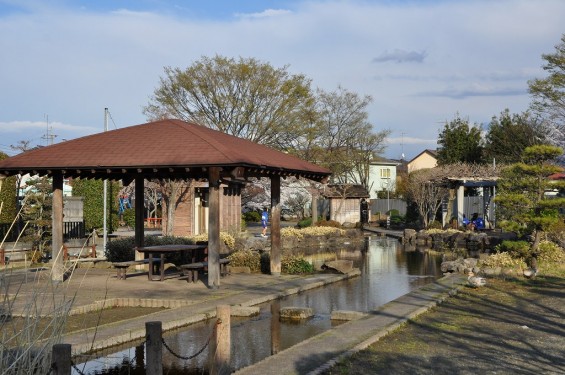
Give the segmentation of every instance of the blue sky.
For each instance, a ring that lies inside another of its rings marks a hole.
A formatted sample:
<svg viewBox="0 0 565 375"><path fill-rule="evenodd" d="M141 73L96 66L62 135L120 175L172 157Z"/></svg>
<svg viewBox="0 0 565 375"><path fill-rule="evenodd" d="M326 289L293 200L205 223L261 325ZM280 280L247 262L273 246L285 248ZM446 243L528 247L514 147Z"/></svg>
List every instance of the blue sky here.
<svg viewBox="0 0 565 375"><path fill-rule="evenodd" d="M9 145L28 139L34 144L46 144L45 135L48 127L58 142L102 131L104 108L108 107L112 116L110 128L128 126L146 122L141 110L157 86L165 66L185 68L203 56L253 57L277 67L288 66L289 72L304 74L312 80L312 85L329 91L341 86L362 95L372 95L373 101L369 107L369 119L376 130L391 129L385 157L399 158L403 152L408 160L427 148L435 148L439 130L458 113L472 122L486 124L507 107L513 114L526 110L530 102L526 84L529 79L543 76L541 53L552 53L564 32L565 0L380 1L340 0L244 1L184 1L154 0L121 1L35 0L0 0L0 150L12 154Z"/></svg>

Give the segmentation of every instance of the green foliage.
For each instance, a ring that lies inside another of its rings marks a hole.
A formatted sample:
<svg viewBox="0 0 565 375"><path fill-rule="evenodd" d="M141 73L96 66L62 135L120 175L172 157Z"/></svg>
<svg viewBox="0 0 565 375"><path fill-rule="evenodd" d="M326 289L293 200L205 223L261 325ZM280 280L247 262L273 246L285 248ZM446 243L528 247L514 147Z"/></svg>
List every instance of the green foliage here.
<svg viewBox="0 0 565 375"><path fill-rule="evenodd" d="M132 208L127 208L129 209L125 209L123 213L123 220L128 227L135 228L135 210Z"/></svg>
<svg viewBox="0 0 565 375"><path fill-rule="evenodd" d="M32 248L43 252L51 250L49 244L51 239L52 225L52 220L51 216L52 210L52 185L50 180L46 176L41 178L31 179L26 183L29 188L26 193L21 213L21 217L24 222L27 222L27 226L21 239L24 242L32 243Z"/></svg>
<svg viewBox="0 0 565 375"><path fill-rule="evenodd" d="M113 240L108 242L105 254L109 262L115 262L130 261L135 259L134 243L135 239L132 237L126 237ZM153 246L175 244L194 244L197 242L192 239L187 237L161 236L163 237L153 236L148 236L144 238L144 246ZM171 256L167 256L166 259L171 262L177 264L180 259L180 254L172 254Z"/></svg>
<svg viewBox="0 0 565 375"><path fill-rule="evenodd" d="M504 240L502 243L496 246L496 250L498 253L505 252L511 256L515 258L530 258L530 244L526 241L516 241Z"/></svg>
<svg viewBox="0 0 565 375"><path fill-rule="evenodd" d="M481 134L482 130L480 124L469 125L469 119L463 119L457 114L454 120L445 123L444 127L440 132L437 142L439 146L437 153L438 163L440 165L453 164L458 162L471 163L480 163L482 159L482 153L483 151Z"/></svg>
<svg viewBox="0 0 565 375"><path fill-rule="evenodd" d="M283 255L281 258L281 273L290 274L309 274L314 272L314 268L312 264L305 259L302 255ZM269 253L261 253L261 273L270 273L270 257Z"/></svg>
<svg viewBox="0 0 565 375"><path fill-rule="evenodd" d="M230 266L237 267L249 267L252 272L259 272L261 269L261 256L259 252L245 249L243 250L239 250L234 252L227 257L230 261Z"/></svg>
<svg viewBox="0 0 565 375"><path fill-rule="evenodd" d="M242 218L243 216L243 219L246 223L251 222L259 222L261 219L261 215L259 212L253 211L250 211L243 213Z"/></svg>
<svg viewBox="0 0 565 375"><path fill-rule="evenodd" d="M306 260L303 256L297 255L283 255L281 258L281 272L288 274L309 274L314 272L314 268L312 264Z"/></svg>
<svg viewBox="0 0 565 375"><path fill-rule="evenodd" d="M297 223L298 228L304 228L312 226L312 217L307 217Z"/></svg>
<svg viewBox="0 0 565 375"><path fill-rule="evenodd" d="M496 160L496 163L500 163L507 164L520 162L523 152L526 147L533 146L538 144L545 143L546 132L539 121L531 116L528 112L521 114L511 114L507 108L501 113L498 119L495 115L491 120L485 140L484 156L486 161Z"/></svg>
<svg viewBox="0 0 565 375"><path fill-rule="evenodd" d="M390 222L391 226L398 227L404 225L405 221L405 220L404 216L400 215L396 214L398 215L391 215L390 218Z"/></svg>
<svg viewBox="0 0 565 375"><path fill-rule="evenodd" d="M94 229L99 229L103 227L104 205L103 180L76 179L73 182L73 195L83 197L83 215L85 222L86 231L91 231ZM111 232L117 227L117 222L111 212L117 212L117 195L119 192L119 183L112 182L108 184L108 200L107 204L108 210L108 217L112 218L109 223L108 231Z"/></svg>
<svg viewBox="0 0 565 375"><path fill-rule="evenodd" d="M522 162L513 164L503 170L502 177L498 182L497 198L496 196L498 222L503 229L513 231L521 235L534 233L538 236L540 232L550 230L563 221L563 216L558 210L565 205L565 198L548 198L544 192L552 187L551 182L547 177L552 174L563 170L554 164L554 160L563 153L562 149L557 147L544 145L526 147L523 153Z"/></svg>

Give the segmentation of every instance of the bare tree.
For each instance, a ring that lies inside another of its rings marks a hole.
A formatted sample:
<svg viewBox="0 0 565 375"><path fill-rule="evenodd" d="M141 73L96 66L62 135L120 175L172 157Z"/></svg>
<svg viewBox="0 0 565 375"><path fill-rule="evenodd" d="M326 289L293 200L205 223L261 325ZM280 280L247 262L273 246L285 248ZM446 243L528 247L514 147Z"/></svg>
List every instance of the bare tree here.
<svg viewBox="0 0 565 375"><path fill-rule="evenodd" d="M211 58L203 57L185 69L166 67L165 74L144 112L150 118L173 117L197 123L232 135L276 148L285 150L292 146L294 140L304 132L305 118L313 104L309 80L302 75L293 75L288 72L288 67L276 68L252 58L241 58L237 60L217 55Z"/></svg>
<svg viewBox="0 0 565 375"><path fill-rule="evenodd" d="M173 235L176 208L184 199L192 189L195 181L192 179L187 182L179 181L174 181L170 179L155 181L160 184L163 203L165 204L167 215L167 219L164 234L167 235Z"/></svg>

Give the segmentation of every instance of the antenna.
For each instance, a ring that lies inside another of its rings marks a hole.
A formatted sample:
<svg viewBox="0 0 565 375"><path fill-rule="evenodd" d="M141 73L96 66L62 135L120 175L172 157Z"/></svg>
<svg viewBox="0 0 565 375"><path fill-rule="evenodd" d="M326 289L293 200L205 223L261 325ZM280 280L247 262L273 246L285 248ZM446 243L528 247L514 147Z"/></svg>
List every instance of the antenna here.
<svg viewBox="0 0 565 375"><path fill-rule="evenodd" d="M403 149L404 141L403 141L405 133L406 134L405 132L401 132L401 160L404 160L405 157Z"/></svg>
<svg viewBox="0 0 565 375"><path fill-rule="evenodd" d="M58 136L52 133L53 128L49 126L48 114L45 114L46 122L46 134L44 134L41 138L46 140L47 146L52 145L53 143L54 138Z"/></svg>

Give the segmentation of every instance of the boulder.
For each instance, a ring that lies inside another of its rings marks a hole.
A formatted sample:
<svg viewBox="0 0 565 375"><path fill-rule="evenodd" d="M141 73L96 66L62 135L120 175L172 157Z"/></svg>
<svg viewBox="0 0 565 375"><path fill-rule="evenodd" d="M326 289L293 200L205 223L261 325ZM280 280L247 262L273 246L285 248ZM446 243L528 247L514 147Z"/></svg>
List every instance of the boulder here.
<svg viewBox="0 0 565 375"><path fill-rule="evenodd" d="M338 272L341 273L345 274L349 272L353 269L353 261L351 260L335 260L331 261L327 261L322 265L322 269L326 270L327 269L333 270Z"/></svg>

